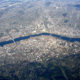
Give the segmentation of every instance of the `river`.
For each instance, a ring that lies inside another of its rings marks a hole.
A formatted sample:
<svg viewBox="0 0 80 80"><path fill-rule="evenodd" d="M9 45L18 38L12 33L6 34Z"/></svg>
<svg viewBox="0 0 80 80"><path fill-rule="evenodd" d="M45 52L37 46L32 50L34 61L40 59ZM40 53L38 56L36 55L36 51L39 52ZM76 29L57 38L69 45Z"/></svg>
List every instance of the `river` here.
<svg viewBox="0 0 80 80"><path fill-rule="evenodd" d="M4 41L0 42L0 46L4 47L2 46L9 44L23 40L28 39L32 37L36 37L44 35L42 36L50 36L58 38L69 42L80 42L80 38L72 38L64 36L58 35L59 34L47 33L37 33L39 34L35 34L26 36L15 38L13 42L13 40Z"/></svg>

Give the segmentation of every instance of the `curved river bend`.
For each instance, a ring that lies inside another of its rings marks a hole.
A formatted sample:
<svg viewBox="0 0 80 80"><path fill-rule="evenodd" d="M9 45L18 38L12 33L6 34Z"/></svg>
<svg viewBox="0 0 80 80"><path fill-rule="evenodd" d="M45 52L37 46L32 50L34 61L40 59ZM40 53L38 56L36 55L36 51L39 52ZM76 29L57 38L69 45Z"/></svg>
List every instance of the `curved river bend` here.
<svg viewBox="0 0 80 80"><path fill-rule="evenodd" d="M55 34L49 33L38 33L40 34L35 34L26 36L20 37L14 39L14 41L13 41L13 40L4 41L0 42L0 46L4 47L3 46L8 44L15 43L13 42L15 41L16 42L23 40L28 39L31 37L36 37L44 35L45 36L50 36L58 38L69 42L80 42L80 38L72 38L68 37Z"/></svg>

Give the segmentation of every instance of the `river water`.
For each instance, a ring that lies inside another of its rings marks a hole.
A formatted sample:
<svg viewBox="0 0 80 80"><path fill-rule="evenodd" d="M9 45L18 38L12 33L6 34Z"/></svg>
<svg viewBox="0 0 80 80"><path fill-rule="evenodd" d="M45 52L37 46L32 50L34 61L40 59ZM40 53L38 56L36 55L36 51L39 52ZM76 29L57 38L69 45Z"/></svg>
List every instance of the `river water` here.
<svg viewBox="0 0 80 80"><path fill-rule="evenodd" d="M80 42L80 38L72 38L64 36L58 35L59 34L46 33L38 33L40 34L35 34L26 36L15 38L13 42L13 40L4 41L0 42L0 46L2 46L16 42L23 40L28 39L31 37L34 37L43 36L41 35L46 36L50 36L58 38L69 42Z"/></svg>

